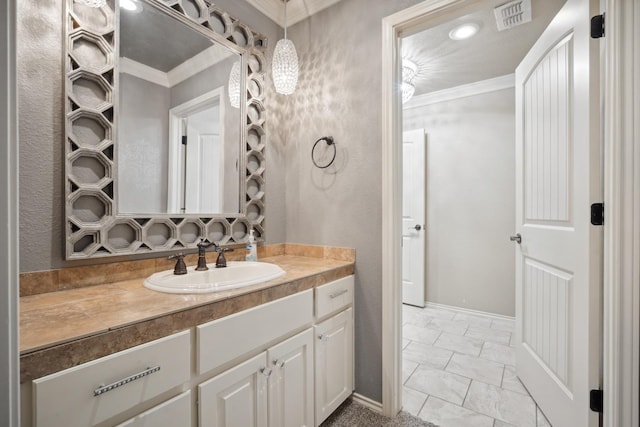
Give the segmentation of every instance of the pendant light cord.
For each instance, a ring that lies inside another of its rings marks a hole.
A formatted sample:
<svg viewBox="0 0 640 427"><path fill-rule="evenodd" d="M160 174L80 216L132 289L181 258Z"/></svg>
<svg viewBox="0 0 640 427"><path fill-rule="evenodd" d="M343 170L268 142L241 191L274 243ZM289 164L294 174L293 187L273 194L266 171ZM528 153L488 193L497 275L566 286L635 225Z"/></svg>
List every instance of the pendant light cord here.
<svg viewBox="0 0 640 427"><path fill-rule="evenodd" d="M284 0L284 38L287 39L287 6L288 0Z"/></svg>

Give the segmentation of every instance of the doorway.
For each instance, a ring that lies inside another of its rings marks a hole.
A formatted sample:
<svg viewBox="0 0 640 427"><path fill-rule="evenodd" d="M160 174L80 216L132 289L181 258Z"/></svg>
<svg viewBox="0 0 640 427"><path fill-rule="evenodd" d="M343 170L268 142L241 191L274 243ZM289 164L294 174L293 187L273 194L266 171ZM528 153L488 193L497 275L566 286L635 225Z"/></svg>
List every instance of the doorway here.
<svg viewBox="0 0 640 427"><path fill-rule="evenodd" d="M514 74L489 79L415 96L403 107L403 131L405 135L417 128L429 129L428 139L423 144L427 154L423 161L426 176L423 202L427 213L422 224L425 229L411 233L420 236L425 240L426 255L419 259L425 273L426 300L429 304L509 317L515 317L515 266L514 247L509 238L515 228L515 109ZM403 187L425 178L406 167L418 157L405 155L403 161ZM403 266L418 264L417 251L407 251L405 234L409 228L403 224ZM419 195L405 192L403 200L403 222L407 216L404 211ZM403 300L408 303L406 288L403 284Z"/></svg>
<svg viewBox="0 0 640 427"><path fill-rule="evenodd" d="M169 110L169 149L168 190L167 202L168 212L174 213L223 212L223 192L225 181L225 156L224 143L225 103L221 101L225 90L221 87L175 107Z"/></svg>
<svg viewBox="0 0 640 427"><path fill-rule="evenodd" d="M398 210L389 208L383 214L383 248L389 247L390 249L385 254L385 259L389 259L394 262L387 268L383 269L383 287L385 294L383 301L387 302L386 296L391 297L387 300L391 303L387 304L383 308L383 333L386 338L385 340L388 344L388 337L395 337L392 341L397 348L388 348L386 343L383 350L384 370L385 379L389 373L392 379L396 377L394 372L398 372L401 364L399 360L400 356L398 349L402 348L402 344L397 336L397 334L401 327L399 308L395 305L400 299L399 295L387 287L397 280L398 271L397 270L398 260L401 259L400 251L393 246L397 238L396 236L400 229L400 224ZM385 56L387 60L395 65L387 70L386 77L388 77L393 81L400 81L400 67L401 57L397 42L392 42L399 37L405 37L415 33L422 23L423 24L428 21L433 25L444 22L457 12L465 8L465 12L468 12L472 5L466 2L451 2L447 5L449 8L442 5L442 2L424 2L428 4L419 5L409 10L399 13L393 16L394 20L390 20L383 26L384 34L383 40L388 44L384 47L390 51L391 55ZM398 164L396 159L400 158L399 148L383 144L383 158L388 157L383 164L383 173L387 176L392 177L386 183L383 179L383 202L393 202L399 192L399 186L397 180L401 175L395 171L394 165ZM588 14L592 12L589 8L589 1L569 0L567 10L563 15L563 18L576 18L573 22L580 22L570 31L575 31L576 37L576 52L588 45L588 33L584 31L584 23L588 22ZM383 128L384 138L389 141L398 140L401 131L401 127L398 122L399 120L400 100L396 89L392 86L384 85L385 97L392 101L389 106L383 105L386 111L383 111L384 115L391 120L383 122L388 125ZM573 418L574 420L581 419L580 423L588 418L590 423L585 422L584 425L588 425L593 421L594 417L588 415L588 398L585 406L585 399L587 384L592 385L591 381L594 377L582 370L574 377L576 381L580 382L581 386L573 388L572 395L576 397L573 401L576 402L577 409L574 415L580 411L578 418ZM396 404L398 408L401 403L399 398L400 380L398 383L383 387L383 400L385 411L393 411ZM524 334L525 342L520 346L520 339L522 332L522 327L521 318L519 318L516 333L518 335L517 346L524 349L533 348L532 341L525 341L532 338ZM520 247L516 250L517 257L527 258L528 249L537 242L525 240L525 244ZM539 224L547 219L536 220L527 215L523 230L529 225L538 221ZM516 93L520 94L519 102L522 102L522 87L524 86L521 80L520 85L516 84ZM590 136L596 136L587 132L585 137L581 140L591 143L595 139ZM541 157L536 167L541 167L547 159ZM546 272L550 275L559 271L544 267ZM524 295L521 293L518 298L520 302L524 298L531 298L531 295ZM542 45L547 42L551 36L547 36L544 42L540 42L535 45ZM560 20L556 20L553 26L557 30ZM524 179L529 179L526 174L533 169L530 168L525 171ZM585 319L577 321L573 318L574 325L583 322ZM531 276L522 276L522 268L519 274L520 279ZM580 304L575 297L571 304ZM532 380L529 385L535 387L535 380ZM516 104L519 108L523 108L524 103ZM588 292L586 292L591 298L596 294ZM587 279L587 286L591 286L591 280ZM563 341L566 342L574 342L573 338ZM542 353L543 351L540 346L536 351ZM585 356L591 361L591 353ZM579 161L578 156L572 159L572 161ZM579 334L578 331L569 331L573 334ZM582 225L582 218L578 218L578 222ZM524 306L518 306L521 313ZM576 367L580 365L585 366L576 361ZM543 301L541 307L547 307ZM585 151L593 153L590 148ZM429 21L424 16L429 15ZM520 119L525 116L517 115ZM581 181L573 178L574 182ZM575 129L579 133L583 130ZM580 105L589 105L587 102ZM573 32L569 32L565 34L574 34ZM557 425L570 425L561 423ZM597 79L597 74L592 75ZM586 336L591 336L589 331ZM400 23L394 27L394 23ZM576 105L580 104L572 100ZM521 179L519 185L523 185ZM529 321L533 321L530 315ZM531 158L530 153L527 158ZM580 207L583 202L579 202ZM556 277L561 277L557 273ZM579 20L575 17L582 18ZM522 122L520 130L522 130ZM585 194L589 194L588 190ZM583 311L582 307L579 311Z"/></svg>

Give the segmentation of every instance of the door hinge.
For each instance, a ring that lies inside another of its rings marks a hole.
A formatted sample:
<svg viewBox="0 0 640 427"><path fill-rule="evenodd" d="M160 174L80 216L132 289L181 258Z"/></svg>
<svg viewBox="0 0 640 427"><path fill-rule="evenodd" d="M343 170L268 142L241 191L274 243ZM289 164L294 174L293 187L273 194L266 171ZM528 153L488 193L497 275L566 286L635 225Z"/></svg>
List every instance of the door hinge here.
<svg viewBox="0 0 640 427"><path fill-rule="evenodd" d="M591 224L595 226L600 226L604 224L604 204L602 203L595 203L591 205Z"/></svg>
<svg viewBox="0 0 640 427"><path fill-rule="evenodd" d="M593 412L602 413L603 411L603 391L601 390L590 390L590 408Z"/></svg>
<svg viewBox="0 0 640 427"><path fill-rule="evenodd" d="M182 140L181 141L182 145L187 145L187 136L182 136Z"/></svg>
<svg viewBox="0 0 640 427"><path fill-rule="evenodd" d="M600 15L596 15L591 18L591 38L597 39L605 36L605 13Z"/></svg>

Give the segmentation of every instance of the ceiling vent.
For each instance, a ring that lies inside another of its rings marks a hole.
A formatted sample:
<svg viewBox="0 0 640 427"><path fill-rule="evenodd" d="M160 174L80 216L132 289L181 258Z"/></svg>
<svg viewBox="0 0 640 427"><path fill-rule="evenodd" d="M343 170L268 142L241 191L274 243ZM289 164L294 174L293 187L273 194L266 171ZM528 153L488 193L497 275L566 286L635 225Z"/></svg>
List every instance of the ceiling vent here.
<svg viewBox="0 0 640 427"><path fill-rule="evenodd" d="M508 30L519 25L521 25L531 21L532 17L531 8L531 0L515 0L497 7L494 10L498 31Z"/></svg>

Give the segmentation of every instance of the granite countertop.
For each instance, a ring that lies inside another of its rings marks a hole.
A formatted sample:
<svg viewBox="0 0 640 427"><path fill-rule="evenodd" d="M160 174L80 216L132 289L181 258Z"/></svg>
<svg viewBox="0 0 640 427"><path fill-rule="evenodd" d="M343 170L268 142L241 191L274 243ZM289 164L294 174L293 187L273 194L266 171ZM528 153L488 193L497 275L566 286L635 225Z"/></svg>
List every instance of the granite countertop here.
<svg viewBox="0 0 640 427"><path fill-rule="evenodd" d="M308 289L354 273L354 260L344 260L284 254L261 259L261 261L277 264L286 272L285 276L271 281L242 288L206 294L172 294L157 292L143 287L143 279L128 280L82 288L25 296L20 299L20 329L21 383L187 329L194 326Z"/></svg>

